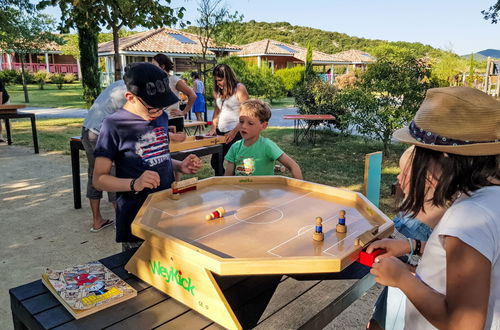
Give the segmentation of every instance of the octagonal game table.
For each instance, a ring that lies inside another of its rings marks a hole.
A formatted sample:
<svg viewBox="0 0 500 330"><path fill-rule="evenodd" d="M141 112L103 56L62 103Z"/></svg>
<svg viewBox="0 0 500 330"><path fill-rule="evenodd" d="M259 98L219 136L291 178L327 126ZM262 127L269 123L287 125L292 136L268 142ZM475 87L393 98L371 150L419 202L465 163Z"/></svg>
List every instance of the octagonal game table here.
<svg viewBox="0 0 500 330"><path fill-rule="evenodd" d="M389 236L393 230L393 223L361 194L337 188L279 176L249 177L215 177L199 181L176 200L170 189L151 194L146 201L132 224L132 232L145 241L124 268L129 272L226 328L239 329L241 324L226 296L214 276L225 277L240 275L268 275L330 273L340 272L357 260L363 247L378 238ZM316 217L322 217L324 241L317 241L312 239ZM341 209L346 211L347 232L337 232L336 227ZM205 216L220 207L225 208L225 215L221 218L206 220Z"/></svg>

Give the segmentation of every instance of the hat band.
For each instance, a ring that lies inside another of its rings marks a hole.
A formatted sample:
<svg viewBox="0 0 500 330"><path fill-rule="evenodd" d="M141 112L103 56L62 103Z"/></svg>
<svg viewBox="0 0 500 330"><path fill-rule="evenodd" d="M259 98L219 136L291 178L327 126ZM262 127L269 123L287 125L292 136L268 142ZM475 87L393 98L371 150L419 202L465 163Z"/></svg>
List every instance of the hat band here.
<svg viewBox="0 0 500 330"><path fill-rule="evenodd" d="M497 140L485 141L467 141L455 139L447 138L423 129L417 126L413 120L409 126L409 131L410 135L418 141L425 144L434 145L452 146L473 144L488 143L497 142Z"/></svg>

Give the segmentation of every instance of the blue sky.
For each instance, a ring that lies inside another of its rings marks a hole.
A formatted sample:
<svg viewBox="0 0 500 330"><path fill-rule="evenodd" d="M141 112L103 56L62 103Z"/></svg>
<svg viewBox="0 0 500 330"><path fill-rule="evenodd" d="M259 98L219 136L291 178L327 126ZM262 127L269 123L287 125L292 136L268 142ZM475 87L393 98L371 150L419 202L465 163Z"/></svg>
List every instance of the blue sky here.
<svg viewBox="0 0 500 330"><path fill-rule="evenodd" d="M415 0L411 1L403 0L310 0L306 1L290 0L234 0L225 2L232 11L236 10L244 15L244 21L252 20L268 22L286 21L293 25L307 26L324 30L345 33L352 36L393 41L419 42L443 49L452 50L460 55L483 50L489 48L500 49L500 24L493 24L484 20L481 14L481 10L489 8L497 0ZM183 6L187 8L185 18L193 23L198 15L196 0L172 0L171 5L175 7ZM57 17L58 11L53 9L47 12Z"/></svg>

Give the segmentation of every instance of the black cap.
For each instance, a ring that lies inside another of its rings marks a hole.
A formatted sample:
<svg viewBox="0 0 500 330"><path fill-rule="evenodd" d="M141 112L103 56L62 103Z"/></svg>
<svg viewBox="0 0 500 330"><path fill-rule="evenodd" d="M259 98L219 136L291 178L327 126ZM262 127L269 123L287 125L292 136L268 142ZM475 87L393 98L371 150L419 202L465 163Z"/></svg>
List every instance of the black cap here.
<svg viewBox="0 0 500 330"><path fill-rule="evenodd" d="M128 91L141 98L148 106L155 108L162 108L167 107L179 101L179 100L169 87L168 75L161 69L150 63L141 62L137 63L130 63L125 69L124 81Z"/></svg>

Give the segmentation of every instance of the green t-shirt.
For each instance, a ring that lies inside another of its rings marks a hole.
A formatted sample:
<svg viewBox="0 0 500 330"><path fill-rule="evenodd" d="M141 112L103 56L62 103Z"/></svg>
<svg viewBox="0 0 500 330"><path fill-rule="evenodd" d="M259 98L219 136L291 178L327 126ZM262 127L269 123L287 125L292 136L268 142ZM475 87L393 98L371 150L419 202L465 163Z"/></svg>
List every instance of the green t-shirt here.
<svg viewBox="0 0 500 330"><path fill-rule="evenodd" d="M245 146L243 139L236 142L232 145L225 157L228 162L234 163L235 167L235 171L234 175L238 176L261 175L273 175L275 161L284 153L274 142L267 138L260 137L255 143L248 147Z"/></svg>

